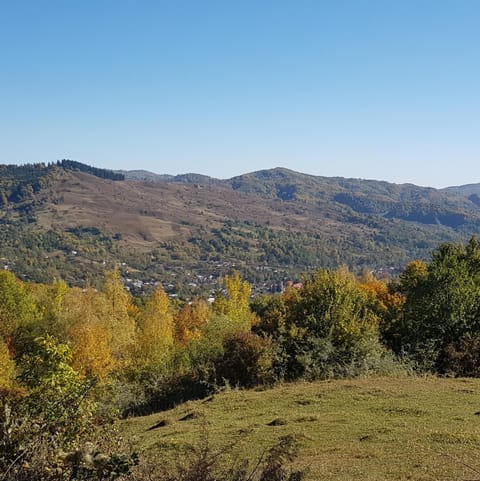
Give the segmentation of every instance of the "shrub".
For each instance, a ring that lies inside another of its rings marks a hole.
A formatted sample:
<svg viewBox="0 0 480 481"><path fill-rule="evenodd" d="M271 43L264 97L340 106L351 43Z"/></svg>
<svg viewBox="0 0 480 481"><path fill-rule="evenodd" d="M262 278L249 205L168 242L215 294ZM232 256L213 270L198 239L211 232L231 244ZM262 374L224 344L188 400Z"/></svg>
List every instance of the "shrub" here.
<svg viewBox="0 0 480 481"><path fill-rule="evenodd" d="M229 335L223 340L223 352L222 356L218 358L214 364L217 384L227 381L231 385L243 387L252 387L259 384L273 381L271 373L272 359L272 354L271 343L266 339L251 333L245 332L240 332Z"/></svg>
<svg viewBox="0 0 480 481"><path fill-rule="evenodd" d="M38 339L36 350L22 359L20 379L25 387L21 389L17 388L4 389L0 390L0 473L4 473L0 481L57 481L79 479L113 479L127 473L136 460L135 457L116 454L103 454L100 448L95 447L110 441L110 433L106 430L100 431L95 415L96 405L92 395L94 380L82 378L71 366L71 356L67 346L56 342L54 338L48 337L43 339Z"/></svg>
<svg viewBox="0 0 480 481"><path fill-rule="evenodd" d="M203 379L196 373L187 373L182 375L173 375L169 377L154 380L148 385L143 384L143 389L141 402L132 400L131 404L123 410L123 416L140 415L145 415L160 411L169 409L175 406L190 400L202 399L210 395L215 392L216 386L207 380Z"/></svg>
<svg viewBox="0 0 480 481"><path fill-rule="evenodd" d="M451 374L456 376L469 377L480 377L480 336L472 337L465 336L457 342L449 344L442 352L439 357L438 364L438 370L444 374Z"/></svg>

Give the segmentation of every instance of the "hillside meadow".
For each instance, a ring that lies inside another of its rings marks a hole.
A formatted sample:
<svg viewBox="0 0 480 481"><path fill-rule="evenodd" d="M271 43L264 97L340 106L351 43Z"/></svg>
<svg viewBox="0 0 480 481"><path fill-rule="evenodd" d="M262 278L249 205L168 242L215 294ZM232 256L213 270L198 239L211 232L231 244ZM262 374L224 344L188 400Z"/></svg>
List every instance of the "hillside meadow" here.
<svg viewBox="0 0 480 481"><path fill-rule="evenodd" d="M188 402L168 411L122 421L121 428L123 437L145 456L151 456L161 463L168 459L179 461L192 455L192 446L201 444L205 432L212 450L225 451L225 463L229 463L228 458L254 460L283 436L292 434L299 443L299 453L295 466L307 469L307 480L341 481L362 480L368 481L407 480L471 480L480 478L480 380L427 377L383 377L359 379L292 383L265 390L227 390L203 400Z"/></svg>

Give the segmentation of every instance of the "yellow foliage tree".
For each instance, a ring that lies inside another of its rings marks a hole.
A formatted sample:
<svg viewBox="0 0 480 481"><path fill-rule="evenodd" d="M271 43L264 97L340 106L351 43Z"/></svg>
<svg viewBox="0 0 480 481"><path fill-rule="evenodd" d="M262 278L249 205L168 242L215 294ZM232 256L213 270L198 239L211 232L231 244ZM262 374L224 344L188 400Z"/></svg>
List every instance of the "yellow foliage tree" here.
<svg viewBox="0 0 480 481"><path fill-rule="evenodd" d="M219 294L213 304L213 308L216 313L225 315L229 319L241 330L250 330L254 316L250 310L249 305L251 290L251 285L246 281L242 281L239 273L235 272L232 276L225 276L224 283L225 294Z"/></svg>
<svg viewBox="0 0 480 481"><path fill-rule="evenodd" d="M173 316L171 311L170 302L168 297L162 288L158 288L147 302L139 317L139 329L137 337L137 359L143 367L162 369L169 358L171 354L174 341L174 329Z"/></svg>
<svg viewBox="0 0 480 481"><path fill-rule="evenodd" d="M70 327L84 322L91 323L98 322L102 322L106 325L106 319L108 315L108 308L105 297L90 287L84 289L76 288L69 289L65 299L64 307L62 315Z"/></svg>
<svg viewBox="0 0 480 481"><path fill-rule="evenodd" d="M85 289L73 288L67 293L64 305L63 315L69 326L68 333L69 339L72 345L72 351L73 363L76 369L88 375L96 375L102 379L106 377L116 365L113 350L113 335L109 312L109 306L104 296L91 287Z"/></svg>
<svg viewBox="0 0 480 481"><path fill-rule="evenodd" d="M111 372L115 366L115 362L112 356L110 345L111 336L107 329L98 322L85 322L73 327L70 332L73 339L73 347L72 351L73 363L73 367L79 372L89 376L94 375L101 379L105 379Z"/></svg>
<svg viewBox="0 0 480 481"><path fill-rule="evenodd" d="M34 321L37 313L33 299L25 284L15 278L14 274L5 270L0 270L0 340L4 339L8 336L12 334L16 327L28 324Z"/></svg>
<svg viewBox="0 0 480 481"><path fill-rule="evenodd" d="M103 289L103 293L106 309L106 325L107 329L112 335L111 344L114 357L123 363L127 362L129 356L135 340L135 323L134 318L130 315L134 311L129 293L125 289L118 269L106 273Z"/></svg>
<svg viewBox="0 0 480 481"><path fill-rule="evenodd" d="M337 342L343 342L373 336L377 337L379 318L369 304L369 299L367 293L360 286L354 275L345 268L341 267L333 273L331 287L335 292L335 299L331 308L332 317L338 322L333 330L334 336L337 336Z"/></svg>
<svg viewBox="0 0 480 481"><path fill-rule="evenodd" d="M402 292L403 293L408 295L410 292L414 291L421 280L426 278L428 271L428 267L423 261L419 260L415 260L410 262L406 267L404 271L400 274L399 279L399 285Z"/></svg>
<svg viewBox="0 0 480 481"><path fill-rule="evenodd" d="M42 335L48 334L63 342L67 340L68 325L65 321L64 313L66 308L65 303L69 289L66 283L61 280L54 280L53 284L34 284L30 285L30 289L35 300L38 310L38 328L42 331Z"/></svg>
<svg viewBox="0 0 480 481"><path fill-rule="evenodd" d="M0 388L7 388L12 387L15 373L15 366L14 362L11 358L7 346L4 342L0 340Z"/></svg>
<svg viewBox="0 0 480 481"><path fill-rule="evenodd" d="M405 300L405 297L395 292L390 292L387 285L383 282L374 278L360 284L361 289L367 294L376 313L383 318L394 312L398 312Z"/></svg>

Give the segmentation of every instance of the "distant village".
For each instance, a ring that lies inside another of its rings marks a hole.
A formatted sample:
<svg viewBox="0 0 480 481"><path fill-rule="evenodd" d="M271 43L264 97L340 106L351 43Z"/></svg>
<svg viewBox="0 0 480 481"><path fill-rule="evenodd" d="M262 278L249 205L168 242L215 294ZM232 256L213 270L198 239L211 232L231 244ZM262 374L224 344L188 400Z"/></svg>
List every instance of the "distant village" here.
<svg viewBox="0 0 480 481"><path fill-rule="evenodd" d="M171 299L188 300L194 297L204 297L209 303L213 302L221 286L222 277L236 270L252 285L252 297L263 294L281 293L289 286L296 288L302 288L301 275L291 275L287 268L261 265L254 266L255 271L263 274L267 273L270 281L256 282L244 274L244 267L233 262L206 261L202 263L202 268L198 270L180 265L168 264L162 264L162 276L147 276L137 269L120 260L115 263L115 267L120 271L126 290L136 296L150 293L160 285ZM400 274L400 269L391 266L369 271L379 279L390 279ZM15 261L0 257L0 265L5 270L9 270L26 280L30 280L27 275L18 274ZM113 263L105 260L99 261L83 258L82 260L91 264L95 264L107 271ZM63 251L64 256L80 260L83 256L76 250ZM65 279L71 284L81 286L84 279Z"/></svg>

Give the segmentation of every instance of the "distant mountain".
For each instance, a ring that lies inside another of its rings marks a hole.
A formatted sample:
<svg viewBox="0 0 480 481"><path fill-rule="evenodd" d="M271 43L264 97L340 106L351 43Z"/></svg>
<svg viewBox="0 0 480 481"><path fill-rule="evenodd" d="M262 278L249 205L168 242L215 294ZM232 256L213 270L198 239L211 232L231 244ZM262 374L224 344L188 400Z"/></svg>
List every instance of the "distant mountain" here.
<svg viewBox="0 0 480 481"><path fill-rule="evenodd" d="M156 182L161 183L165 182L182 183L212 184L221 183L221 181L208 176L192 173L177 175L157 174L143 170L133 170L129 171L121 170L114 171L124 176L125 180L136 181Z"/></svg>
<svg viewBox="0 0 480 481"><path fill-rule="evenodd" d="M184 296L214 289L217 278L236 268L260 290L281 288L282 283L316 267L332 267L345 264L358 271L367 267L380 273L397 272L411 259L427 257L440 242L465 240L473 234L480 234L480 204L472 192L450 189L439 190L407 184L399 185L380 181L312 176L281 168L258 171L223 180L197 174L187 174L175 176L153 174L145 171L109 171L67 162L46 165L0 166L0 262L20 275L33 280L44 281L60 276L73 284L82 284L88 278L94 281L105 267L119 265L129 286L140 291L161 280L169 293Z"/></svg>
<svg viewBox="0 0 480 481"><path fill-rule="evenodd" d="M457 194L468 198L471 202L480 207L480 184L471 184L459 186L451 187L444 189L448 192L452 192Z"/></svg>
<svg viewBox="0 0 480 481"><path fill-rule="evenodd" d="M175 176L163 174L158 174L154 173L144 170L115 170L115 172L124 176L125 180L145 181L152 182L164 182L169 180Z"/></svg>
<svg viewBox="0 0 480 481"><path fill-rule="evenodd" d="M465 185L448 187L442 190L459 194L465 197L468 197L473 194L480 195L480 183L476 183L474 184L467 184Z"/></svg>

